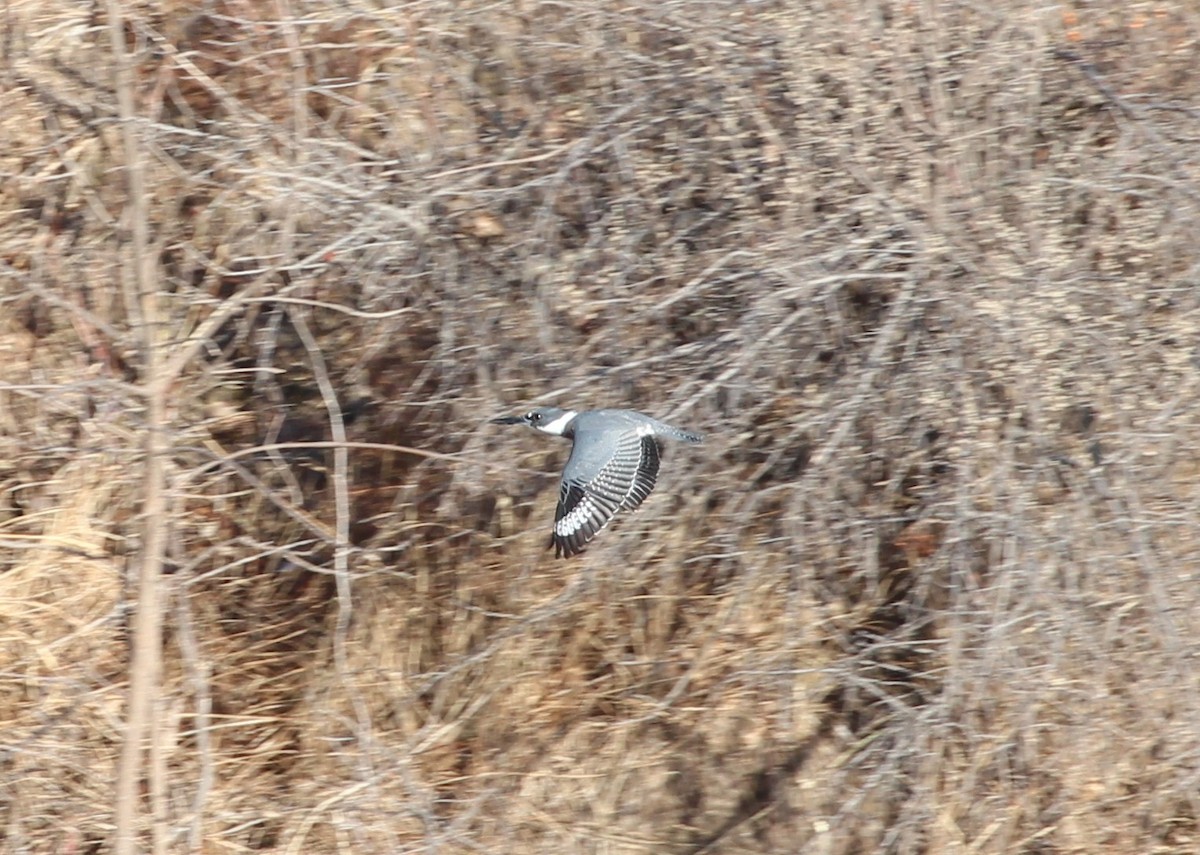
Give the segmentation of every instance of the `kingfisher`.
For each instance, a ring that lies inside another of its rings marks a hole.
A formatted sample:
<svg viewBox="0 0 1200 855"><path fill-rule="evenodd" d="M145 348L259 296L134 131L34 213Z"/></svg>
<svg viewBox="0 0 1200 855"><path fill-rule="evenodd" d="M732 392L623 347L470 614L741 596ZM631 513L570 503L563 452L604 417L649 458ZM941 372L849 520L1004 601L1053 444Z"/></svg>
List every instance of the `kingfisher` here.
<svg viewBox="0 0 1200 855"><path fill-rule="evenodd" d="M636 411L624 409L574 410L551 407L538 407L521 416L509 416L491 419L494 424L523 424L543 433L572 439L573 447L562 473L554 525L550 540L558 558L580 554L589 542L608 525L619 511L636 509L648 497L655 485L660 463L662 438L697 444L703 442L700 435L665 423Z"/></svg>

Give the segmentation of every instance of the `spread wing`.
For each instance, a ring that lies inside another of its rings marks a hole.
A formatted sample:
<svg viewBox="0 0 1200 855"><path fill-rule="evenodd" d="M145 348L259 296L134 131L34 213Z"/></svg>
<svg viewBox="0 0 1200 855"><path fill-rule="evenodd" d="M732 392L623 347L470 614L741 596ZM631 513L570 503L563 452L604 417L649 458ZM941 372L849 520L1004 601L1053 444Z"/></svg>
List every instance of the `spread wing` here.
<svg viewBox="0 0 1200 855"><path fill-rule="evenodd" d="M580 553L588 542L608 524L619 510L637 508L653 490L660 463L659 447L653 435L643 435L634 429L614 435L615 443L576 443L564 469L551 543L555 548L557 557L568 557Z"/></svg>

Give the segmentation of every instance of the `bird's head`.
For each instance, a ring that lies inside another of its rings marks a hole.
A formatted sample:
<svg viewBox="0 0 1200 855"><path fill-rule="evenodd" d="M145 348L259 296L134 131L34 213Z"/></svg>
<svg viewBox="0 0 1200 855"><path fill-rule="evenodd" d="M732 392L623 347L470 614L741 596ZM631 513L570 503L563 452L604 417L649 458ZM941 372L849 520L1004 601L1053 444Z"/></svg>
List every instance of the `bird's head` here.
<svg viewBox="0 0 1200 855"><path fill-rule="evenodd" d="M491 419L491 423L502 424L523 424L542 432L553 435L562 436L578 413L576 411L552 407L538 407L521 416L508 416Z"/></svg>

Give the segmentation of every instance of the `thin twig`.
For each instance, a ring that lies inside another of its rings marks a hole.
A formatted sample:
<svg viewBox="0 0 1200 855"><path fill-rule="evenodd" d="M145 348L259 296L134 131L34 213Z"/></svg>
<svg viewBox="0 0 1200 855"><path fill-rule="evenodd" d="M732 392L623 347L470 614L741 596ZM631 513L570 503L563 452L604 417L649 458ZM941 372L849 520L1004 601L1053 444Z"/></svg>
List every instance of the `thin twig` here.
<svg viewBox="0 0 1200 855"><path fill-rule="evenodd" d="M122 267L130 323L141 330L143 383L148 398L144 438L146 457L142 504L144 533L140 561L127 717L116 785L115 852L119 855L132 855L137 850L138 784L144 769L144 741L148 735L151 758L149 772L153 819L153 851L158 855L166 855L166 786L157 711L161 677L162 622L160 581L166 544L165 469L167 450L167 387L162 369L163 356L158 341L160 322L154 257L150 251L144 175L134 99L132 60L125 50L124 20L118 0L108 0L107 11L123 140L128 200L129 253Z"/></svg>

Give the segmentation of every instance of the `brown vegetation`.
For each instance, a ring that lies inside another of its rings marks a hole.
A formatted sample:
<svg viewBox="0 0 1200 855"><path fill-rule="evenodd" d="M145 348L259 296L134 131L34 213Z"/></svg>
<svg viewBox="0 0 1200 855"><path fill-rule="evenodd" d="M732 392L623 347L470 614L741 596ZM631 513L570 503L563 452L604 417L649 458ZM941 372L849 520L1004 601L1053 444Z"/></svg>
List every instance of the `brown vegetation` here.
<svg viewBox="0 0 1200 855"><path fill-rule="evenodd" d="M126 733L139 575L163 538L161 674L145 670L153 716L125 805L143 844L160 852L1190 853L1200 846L1200 419L1200 204L1200 12L1187 4L629 1L125 3L111 41L106 4L13 0L4 11L0 176L0 850L101 853L116 840L118 760ZM705 446L673 449L658 492L575 561L558 562L544 549L565 445L483 423L536 402L637 408L707 434ZM122 122L114 47L124 35L136 123ZM163 444L165 507L155 510L148 458ZM131 202L125 132L147 189ZM145 263L154 299L136 284Z"/></svg>

